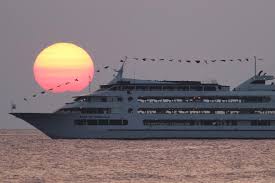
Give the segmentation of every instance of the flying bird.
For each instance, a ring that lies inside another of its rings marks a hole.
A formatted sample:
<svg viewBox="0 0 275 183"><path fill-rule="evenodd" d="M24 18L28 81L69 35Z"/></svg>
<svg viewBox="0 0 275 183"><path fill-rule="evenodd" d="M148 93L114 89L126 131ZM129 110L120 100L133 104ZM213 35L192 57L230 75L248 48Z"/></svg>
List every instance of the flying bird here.
<svg viewBox="0 0 275 183"><path fill-rule="evenodd" d="M108 69L109 67L110 66L105 66L104 69Z"/></svg>
<svg viewBox="0 0 275 183"><path fill-rule="evenodd" d="M76 77L75 81L79 81Z"/></svg>
<svg viewBox="0 0 275 183"><path fill-rule="evenodd" d="M191 63L191 61L190 60L186 60L186 62Z"/></svg>
<svg viewBox="0 0 275 183"><path fill-rule="evenodd" d="M175 59L169 59L170 63L171 62Z"/></svg>
<svg viewBox="0 0 275 183"><path fill-rule="evenodd" d="M242 59L236 59L241 62L242 62Z"/></svg>
<svg viewBox="0 0 275 183"><path fill-rule="evenodd" d="M159 59L160 61L164 61L166 59L161 59L163 58Z"/></svg>
<svg viewBox="0 0 275 183"><path fill-rule="evenodd" d="M151 59L151 61L155 61L155 59Z"/></svg>
<svg viewBox="0 0 275 183"><path fill-rule="evenodd" d="M146 61L146 58L141 59L144 61Z"/></svg>
<svg viewBox="0 0 275 183"><path fill-rule="evenodd" d="M70 83L70 82L66 82L65 85L71 84Z"/></svg>
<svg viewBox="0 0 275 183"><path fill-rule="evenodd" d="M42 90L41 94L45 94L47 92L43 91Z"/></svg>
<svg viewBox="0 0 275 183"><path fill-rule="evenodd" d="M223 59L219 61L226 62L226 61L227 60Z"/></svg>
<svg viewBox="0 0 275 183"><path fill-rule="evenodd" d="M95 72L100 72L100 70L98 70Z"/></svg>
<svg viewBox="0 0 275 183"><path fill-rule="evenodd" d="M216 60L211 60L211 62L216 62Z"/></svg>
<svg viewBox="0 0 275 183"><path fill-rule="evenodd" d="M200 63L200 60L195 60L196 63Z"/></svg>

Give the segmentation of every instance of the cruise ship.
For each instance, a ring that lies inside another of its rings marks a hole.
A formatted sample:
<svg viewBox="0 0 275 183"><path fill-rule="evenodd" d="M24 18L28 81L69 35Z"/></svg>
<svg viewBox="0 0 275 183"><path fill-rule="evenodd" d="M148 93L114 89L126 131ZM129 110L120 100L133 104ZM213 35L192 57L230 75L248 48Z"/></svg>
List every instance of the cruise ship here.
<svg viewBox="0 0 275 183"><path fill-rule="evenodd" d="M75 97L73 102L65 104L63 107L52 113L10 113L13 115L27 122L48 136L53 139L154 139L189 138L251 138L255 139L270 138L275 138L275 86L272 82L274 76L265 74L261 71L231 90L229 86L223 85L216 83L205 83L198 81L164 81L132 79L123 77L124 62L112 80L107 84L99 86L101 87L91 94Z"/></svg>

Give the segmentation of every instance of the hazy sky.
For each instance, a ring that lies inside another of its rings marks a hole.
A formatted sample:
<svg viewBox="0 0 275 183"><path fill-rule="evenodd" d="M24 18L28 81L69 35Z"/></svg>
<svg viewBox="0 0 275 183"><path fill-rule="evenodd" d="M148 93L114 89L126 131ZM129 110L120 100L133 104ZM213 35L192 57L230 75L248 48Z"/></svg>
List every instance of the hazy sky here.
<svg viewBox="0 0 275 183"><path fill-rule="evenodd" d="M14 101L17 105L17 112L51 112L55 110L66 102L71 100L71 96L78 95L85 93L68 93L42 96L27 103L23 101L23 97L28 97L41 90L34 80L32 69L34 61L38 53L45 47L57 42L71 42L77 44L87 50L93 57L96 67L107 65L117 68L120 64L119 60L125 56L177 58L215 58L219 59L226 58L244 58L255 55L265 59L258 67L271 74L275 74L275 0L163 0L138 0L134 1L128 0L78 0L26 0L22 1L14 0L2 0L0 4L0 57L1 61L0 72L1 93L0 98L0 128L25 128L30 127L27 123L9 115L10 109L10 102ZM200 80L207 81L215 79L220 83L235 86L253 74L253 63L219 63L206 65L202 64L156 63L127 64L125 76L146 79ZM113 73L109 71L96 75L93 85L93 89L110 80Z"/></svg>

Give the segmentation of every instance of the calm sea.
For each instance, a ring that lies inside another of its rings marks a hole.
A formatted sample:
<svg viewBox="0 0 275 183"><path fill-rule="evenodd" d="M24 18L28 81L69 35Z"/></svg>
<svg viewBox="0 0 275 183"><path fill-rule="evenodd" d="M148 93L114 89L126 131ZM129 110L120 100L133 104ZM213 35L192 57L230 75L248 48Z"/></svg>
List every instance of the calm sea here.
<svg viewBox="0 0 275 183"><path fill-rule="evenodd" d="M275 182L275 140L54 140L50 139L36 130L0 130L0 183L11 182L36 183L49 182L98 182L96 183L107 182L117 183L126 182L166 182L164 183L173 182L220 182Z"/></svg>

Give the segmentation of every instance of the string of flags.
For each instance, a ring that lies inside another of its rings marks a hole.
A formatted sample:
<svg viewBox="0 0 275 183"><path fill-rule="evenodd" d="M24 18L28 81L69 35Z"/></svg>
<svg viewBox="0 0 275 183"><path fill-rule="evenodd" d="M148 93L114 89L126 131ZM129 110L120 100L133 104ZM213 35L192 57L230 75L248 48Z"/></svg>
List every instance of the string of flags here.
<svg viewBox="0 0 275 183"><path fill-rule="evenodd" d="M260 61L264 60L260 58L256 58L255 55L253 59L248 57L247 58L229 59L176 59L172 58L168 59L162 58L156 58L132 57L134 58L129 57L125 57L125 59L119 61L122 62L122 63L130 61L155 62L161 61L162 62L168 62L187 63L206 64L222 62L222 63L229 62L243 62L247 63L253 61ZM51 88L47 90L44 90L36 94L34 94L33 93L32 98L38 97L36 96L41 95L48 93L46 92L52 91L57 88L61 88L60 87L69 85L79 81L79 80L80 79L76 78L72 81L68 81L62 84L57 85L55 88ZM98 69L94 72L98 73L104 70L106 70L110 69L114 71L117 71L108 65L106 65L101 68L103 69ZM28 98L24 98L24 101L28 101L30 99ZM89 74L89 82L91 82L91 77ZM90 90L90 85L89 88Z"/></svg>
<svg viewBox="0 0 275 183"><path fill-rule="evenodd" d="M128 62L128 60L131 60L146 62L148 61L151 62L155 62L159 61L168 62L188 63L195 63L199 64L201 63L206 64L220 62L247 62L254 61L255 59L254 57L253 59L248 57L247 58L229 59L177 59L171 58L167 59L163 58L152 58L136 57L130 58L132 57L126 57ZM257 61L261 61L264 59L257 58L256 57ZM125 60L121 60L120 62L125 62Z"/></svg>
<svg viewBox="0 0 275 183"><path fill-rule="evenodd" d="M70 85L68 84L73 84L73 82L68 82L70 81L66 82L62 84L57 85L55 88L51 88L47 90L44 90L38 93L32 95L31 97L34 98L38 96L38 95L42 95L47 93L48 92L52 91L57 88L59 88L63 86ZM77 82L79 81L78 78L76 78L72 81ZM24 101L28 102L26 101L29 101L29 98L26 98L25 96Z"/></svg>

